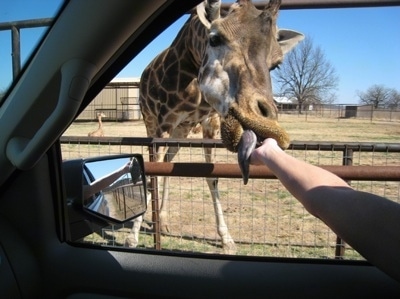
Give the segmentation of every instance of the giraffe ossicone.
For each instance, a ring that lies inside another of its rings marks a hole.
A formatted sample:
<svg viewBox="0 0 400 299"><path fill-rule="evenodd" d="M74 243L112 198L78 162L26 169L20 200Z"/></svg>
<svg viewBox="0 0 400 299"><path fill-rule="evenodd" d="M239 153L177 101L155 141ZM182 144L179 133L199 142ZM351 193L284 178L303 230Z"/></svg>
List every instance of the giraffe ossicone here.
<svg viewBox="0 0 400 299"><path fill-rule="evenodd" d="M139 102L148 136L162 138L186 138L193 127L200 123L202 127L203 138L213 139L221 136L227 148L232 151L243 153L249 152L259 138L275 137L283 148L288 146L289 139L286 133L277 123L277 109L273 101L270 70L280 64L284 54L297 44L303 38L302 34L289 30L277 30L276 23L280 1L272 0L263 10L259 10L248 0L240 0L232 4L228 12L221 12L221 0L206 0L193 10L190 17L181 29L169 48L165 49L146 67L141 76ZM236 253L236 246L225 222L218 189L218 178L206 178L213 202L218 233L221 237L224 253ZM169 177L164 177L162 201L159 218L162 230L168 231L167 211L169 202ZM156 157L156 161L171 161L179 149L175 147L158 147ZM132 243L136 247L141 218L136 219L132 232L134 239ZM213 149L204 148L206 162L212 163L214 158L212 154ZM246 177L246 157L240 163Z"/></svg>

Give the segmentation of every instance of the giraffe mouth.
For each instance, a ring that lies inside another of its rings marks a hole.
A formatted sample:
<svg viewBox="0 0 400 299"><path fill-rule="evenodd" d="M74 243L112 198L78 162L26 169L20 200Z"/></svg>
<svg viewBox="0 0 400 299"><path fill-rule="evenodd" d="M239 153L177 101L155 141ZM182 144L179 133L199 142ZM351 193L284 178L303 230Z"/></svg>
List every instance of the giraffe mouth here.
<svg viewBox="0 0 400 299"><path fill-rule="evenodd" d="M246 185L249 179L250 167L250 156L254 149L261 144L264 139L268 138L272 138L276 140L281 148L285 149L289 146L290 140L285 130L278 124L277 120L256 115L245 115L236 109L232 107L221 123L221 137L227 149L233 152L237 152L238 158L238 163L241 170L244 184Z"/></svg>
<svg viewBox="0 0 400 299"><path fill-rule="evenodd" d="M249 177L250 167L250 156L253 151L260 143L255 133L251 130L244 130L239 142L238 147L238 154L237 152L239 166L242 173L243 181L244 185L246 185L248 181Z"/></svg>

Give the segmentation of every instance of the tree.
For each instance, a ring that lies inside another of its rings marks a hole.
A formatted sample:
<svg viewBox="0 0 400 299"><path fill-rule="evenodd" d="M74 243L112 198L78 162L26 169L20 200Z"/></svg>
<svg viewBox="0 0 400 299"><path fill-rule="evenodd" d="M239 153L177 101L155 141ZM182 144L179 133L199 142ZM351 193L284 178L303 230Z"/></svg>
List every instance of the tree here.
<svg viewBox="0 0 400 299"><path fill-rule="evenodd" d="M274 82L280 91L280 94L289 98L297 98L299 113L301 113L303 105L319 103L332 103L336 98L335 90L337 89L339 80L335 70L332 66L326 59L324 54L320 47L314 47L313 42L311 38L307 38L295 48L287 54L282 64L273 74Z"/></svg>
<svg viewBox="0 0 400 299"><path fill-rule="evenodd" d="M392 109L399 109L400 107L400 92L394 89L392 89L391 97L389 99L386 104L386 107Z"/></svg>
<svg viewBox="0 0 400 299"><path fill-rule="evenodd" d="M373 105L374 108L382 107L391 108L398 108L400 103L400 96L399 92L392 88L388 88L381 84L375 84L368 88L365 92L357 91L357 95L359 99L360 104L364 104Z"/></svg>

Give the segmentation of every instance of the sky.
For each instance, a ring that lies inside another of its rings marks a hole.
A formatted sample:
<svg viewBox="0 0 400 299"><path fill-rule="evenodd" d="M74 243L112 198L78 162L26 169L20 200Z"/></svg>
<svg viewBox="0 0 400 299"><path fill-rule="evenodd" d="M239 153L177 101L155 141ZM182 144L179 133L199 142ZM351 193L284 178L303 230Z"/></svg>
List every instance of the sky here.
<svg viewBox="0 0 400 299"><path fill-rule="evenodd" d="M384 8L321 9L307 10L281 10L277 26L283 28L296 30L313 39L313 45L321 48L325 55L326 60L334 67L339 78L336 104L354 104L358 103L357 91L365 91L374 84L380 84L400 91L400 18L400 7L388 7ZM31 19L52 17L60 2L55 0L0 0L0 23L4 22ZM162 50L168 47L188 16L183 16L155 40L127 66L120 73L117 77L121 78L138 77L149 62L154 57ZM4 91L12 80L11 49L11 31L0 31L0 91ZM22 62L26 61L29 54L44 29L21 29L21 50Z"/></svg>
<svg viewBox="0 0 400 299"><path fill-rule="evenodd" d="M93 162L87 162L86 166L87 166L92 173L95 179L98 179L111 173L118 169L130 161L130 158L121 158L113 159L112 157L108 157L110 158L104 160Z"/></svg>

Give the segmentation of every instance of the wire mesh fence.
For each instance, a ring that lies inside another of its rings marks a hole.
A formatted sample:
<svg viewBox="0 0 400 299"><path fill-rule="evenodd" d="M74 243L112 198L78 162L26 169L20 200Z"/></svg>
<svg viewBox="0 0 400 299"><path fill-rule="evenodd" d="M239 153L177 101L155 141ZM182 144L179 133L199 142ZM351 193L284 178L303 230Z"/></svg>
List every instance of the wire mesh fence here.
<svg viewBox="0 0 400 299"><path fill-rule="evenodd" d="M398 107L392 108L379 107L377 108L372 105L360 104L362 105L350 104L326 104L319 103L315 104L308 104L300 106L296 104L286 105L278 105L280 115L297 115L298 118L307 120L309 118L316 117L337 119L337 121L344 120L353 119L375 121L379 121L398 122L400 119L400 110Z"/></svg>
<svg viewBox="0 0 400 299"><path fill-rule="evenodd" d="M344 243L321 221L308 213L298 201L274 178L251 178L248 184L244 185L241 178L228 175L219 178L218 187L224 218L230 234L234 240L237 248L235 254L250 256L268 256L279 257L363 259L358 253ZM156 248L172 251L204 253L224 253L216 226L215 214L209 188L205 178L199 177L198 168L193 166L184 177L174 173L170 179L169 190L169 204L167 208L167 218L168 230L161 233L157 248L154 215L149 208L140 232L138 248L152 249ZM342 144L295 142L288 150L291 155L315 165L332 166L352 165L357 166L373 166L374 172L364 171L360 180L349 180L350 184L356 189L384 196L396 202L400 202L400 185L398 171L392 179L386 169L396 170L400 163L400 144L378 144L356 143ZM63 137L61 141L63 159L83 158L123 153L141 153L147 162L151 161L148 153L158 145L178 146L180 150L174 160L175 163L187 163L194 165L204 162L203 147L214 147L214 162L229 173L230 165L237 163L236 155L225 150L220 141L188 140L158 140L147 138L111 138ZM85 242L114 246L124 246L125 239L130 237L132 223L121 225L113 225L86 237ZM163 180L159 179L159 190L162 190ZM153 174L157 174L157 167L153 167Z"/></svg>

